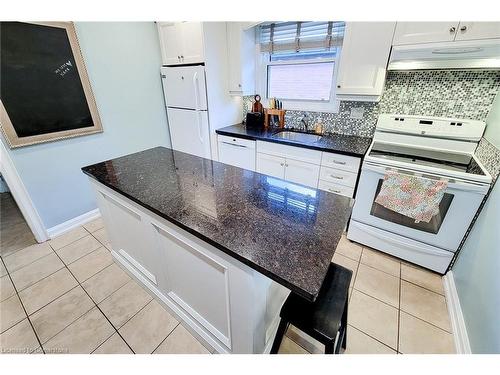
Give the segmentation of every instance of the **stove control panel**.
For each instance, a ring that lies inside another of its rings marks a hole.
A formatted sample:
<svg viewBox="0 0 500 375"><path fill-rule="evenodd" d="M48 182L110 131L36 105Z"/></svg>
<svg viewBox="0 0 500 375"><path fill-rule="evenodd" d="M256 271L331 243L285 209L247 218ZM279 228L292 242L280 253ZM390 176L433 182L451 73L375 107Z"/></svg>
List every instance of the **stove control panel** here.
<svg viewBox="0 0 500 375"><path fill-rule="evenodd" d="M377 122L376 131L383 131L395 133L416 135L441 138L462 140L479 142L484 132L486 125L484 121L471 120L467 119L459 119L436 117L417 116L411 115L385 114L380 114Z"/></svg>

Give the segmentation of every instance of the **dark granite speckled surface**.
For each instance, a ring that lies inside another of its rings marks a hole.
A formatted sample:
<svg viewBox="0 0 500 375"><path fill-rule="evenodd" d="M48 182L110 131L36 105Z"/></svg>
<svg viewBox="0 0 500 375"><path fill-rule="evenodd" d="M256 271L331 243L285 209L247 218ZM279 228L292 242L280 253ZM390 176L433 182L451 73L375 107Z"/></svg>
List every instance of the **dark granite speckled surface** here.
<svg viewBox="0 0 500 375"><path fill-rule="evenodd" d="M246 170L161 147L158 147L82 168L83 172L98 181L191 233L311 301L316 298L335 250L351 211L353 201L346 197L302 186Z"/></svg>
<svg viewBox="0 0 500 375"><path fill-rule="evenodd" d="M251 129L242 124L237 124L215 130L218 134L254 140L260 140L302 147L322 151L338 153L352 156L363 157L371 144L372 138L338 134L326 134L317 142L306 142L302 141L298 142L281 139L273 136L281 130L277 128L257 129Z"/></svg>

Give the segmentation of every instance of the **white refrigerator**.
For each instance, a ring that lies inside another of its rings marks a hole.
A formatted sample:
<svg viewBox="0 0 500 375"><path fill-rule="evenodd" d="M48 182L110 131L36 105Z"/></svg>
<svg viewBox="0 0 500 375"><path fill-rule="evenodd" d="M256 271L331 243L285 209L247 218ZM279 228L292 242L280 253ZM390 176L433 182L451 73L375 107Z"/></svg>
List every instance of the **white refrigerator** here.
<svg viewBox="0 0 500 375"><path fill-rule="evenodd" d="M190 66L162 67L161 73L163 88L167 110L171 141L173 149L198 156L210 159L211 155L210 136L207 101L205 74L204 65Z"/></svg>

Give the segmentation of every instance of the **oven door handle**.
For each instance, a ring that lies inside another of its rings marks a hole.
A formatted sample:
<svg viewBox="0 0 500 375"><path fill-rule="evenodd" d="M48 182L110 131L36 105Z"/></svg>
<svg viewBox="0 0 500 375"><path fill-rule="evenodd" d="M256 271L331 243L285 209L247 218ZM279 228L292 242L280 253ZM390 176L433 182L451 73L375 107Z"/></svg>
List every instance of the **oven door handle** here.
<svg viewBox="0 0 500 375"><path fill-rule="evenodd" d="M448 186L449 188L466 191L473 192L485 193L489 190L489 185L478 184L471 182L467 182L450 178L443 177L443 178L426 173L420 173L394 167L388 167L378 166L366 163L364 163L361 170L369 170L380 174L384 174L391 171L406 175L413 176L418 175L416 176L438 181L441 180L447 180L449 185Z"/></svg>

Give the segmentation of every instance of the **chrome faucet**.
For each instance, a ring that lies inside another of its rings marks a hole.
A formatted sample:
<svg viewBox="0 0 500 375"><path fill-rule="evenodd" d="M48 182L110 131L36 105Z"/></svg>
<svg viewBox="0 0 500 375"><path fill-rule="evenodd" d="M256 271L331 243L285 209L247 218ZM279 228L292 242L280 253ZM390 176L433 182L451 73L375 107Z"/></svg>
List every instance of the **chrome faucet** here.
<svg viewBox="0 0 500 375"><path fill-rule="evenodd" d="M308 114L307 113L303 113L303 116L300 122L301 125L302 123L304 127L306 132L308 132L308 127L309 125L307 120L308 116Z"/></svg>

